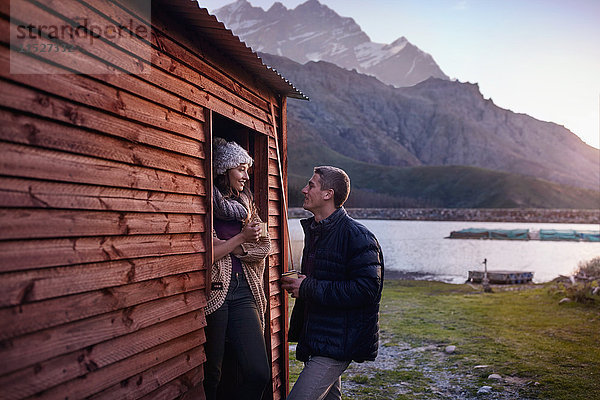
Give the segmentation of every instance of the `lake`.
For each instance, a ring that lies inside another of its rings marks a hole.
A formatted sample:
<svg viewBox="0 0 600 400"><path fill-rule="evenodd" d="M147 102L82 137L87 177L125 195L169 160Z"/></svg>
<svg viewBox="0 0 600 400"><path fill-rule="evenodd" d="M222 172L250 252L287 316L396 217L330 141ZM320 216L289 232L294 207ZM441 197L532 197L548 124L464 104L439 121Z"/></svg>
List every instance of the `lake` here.
<svg viewBox="0 0 600 400"><path fill-rule="evenodd" d="M512 229L559 229L598 230L600 226L593 224L521 223L452 221L358 220L372 231L377 237L383 250L386 270L422 274L422 279L432 279L454 283L465 283L469 270L483 270L483 260L487 259L488 270L518 270L534 272L534 282L548 282L559 275L571 275L580 261L587 261L600 255L600 243L596 242L519 241L463 239L445 239L451 232L467 228ZM290 232L295 265L298 270L303 243L303 233L298 219L290 219Z"/></svg>

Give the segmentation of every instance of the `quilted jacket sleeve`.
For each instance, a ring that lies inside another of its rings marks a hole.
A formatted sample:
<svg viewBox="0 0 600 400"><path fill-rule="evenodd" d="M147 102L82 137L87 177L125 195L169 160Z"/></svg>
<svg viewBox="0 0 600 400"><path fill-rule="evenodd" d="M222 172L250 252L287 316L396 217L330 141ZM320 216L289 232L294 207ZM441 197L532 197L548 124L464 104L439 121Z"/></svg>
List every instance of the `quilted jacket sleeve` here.
<svg viewBox="0 0 600 400"><path fill-rule="evenodd" d="M339 280L319 280L312 278L306 278L301 284L299 296L309 302L327 307L353 308L376 303L380 300L383 265L383 259L378 242L372 235L362 233L353 239L349 247L352 251L346 265L347 279Z"/></svg>

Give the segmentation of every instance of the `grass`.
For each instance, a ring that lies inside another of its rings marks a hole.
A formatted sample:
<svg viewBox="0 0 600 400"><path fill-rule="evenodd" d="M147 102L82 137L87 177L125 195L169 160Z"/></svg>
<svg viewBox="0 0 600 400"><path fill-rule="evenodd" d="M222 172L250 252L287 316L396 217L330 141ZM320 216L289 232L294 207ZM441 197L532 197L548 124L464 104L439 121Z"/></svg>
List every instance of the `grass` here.
<svg viewBox="0 0 600 400"><path fill-rule="evenodd" d="M524 290L515 286L486 293L468 285L452 285L434 281L386 281L382 300L380 321L382 342L380 354L387 354L393 362L382 368L376 363L353 364L343 378L345 399L393 399L414 398L431 399L454 398L477 398L477 389L484 385L492 386L495 398L547 399L564 400L590 399L593 393L600 393L600 305L571 303L558 306L559 298L545 285L533 285ZM291 378L294 382L302 367L291 354ZM456 345L456 351L450 355L443 352L446 345ZM497 381L487 379L490 373L500 374L504 379Z"/></svg>

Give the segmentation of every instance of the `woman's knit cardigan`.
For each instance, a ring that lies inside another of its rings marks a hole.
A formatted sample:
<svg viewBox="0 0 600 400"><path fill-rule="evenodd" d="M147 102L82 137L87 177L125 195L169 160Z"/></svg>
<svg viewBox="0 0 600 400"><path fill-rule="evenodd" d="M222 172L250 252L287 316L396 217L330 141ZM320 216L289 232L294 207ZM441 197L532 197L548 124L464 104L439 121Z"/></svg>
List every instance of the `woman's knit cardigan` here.
<svg viewBox="0 0 600 400"><path fill-rule="evenodd" d="M265 325L264 319L264 315L266 311L267 303L264 289L263 278L265 267L265 259L268 255L270 251L270 239L267 232L267 237L260 237L258 242L245 242L241 246L245 254L238 257L242 264L242 268L248 282L257 306L259 313L263 330ZM207 316L217 310L224 302L228 292L232 271L232 264L231 255L229 254L214 263L211 269L211 282L223 282L222 289L218 290L211 290L205 311ZM252 218L252 222L261 222L260 217L256 216ZM216 233L213 228L213 237L216 237Z"/></svg>

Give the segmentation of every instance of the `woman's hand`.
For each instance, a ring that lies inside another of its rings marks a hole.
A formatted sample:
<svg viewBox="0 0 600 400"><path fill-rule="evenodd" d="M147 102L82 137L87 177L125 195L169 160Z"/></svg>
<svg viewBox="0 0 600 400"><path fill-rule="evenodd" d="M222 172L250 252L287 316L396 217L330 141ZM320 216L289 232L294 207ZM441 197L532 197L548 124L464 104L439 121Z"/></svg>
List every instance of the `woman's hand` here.
<svg viewBox="0 0 600 400"><path fill-rule="evenodd" d="M246 253L242 247L242 243L255 243L259 241L260 227L258 222L252 222L242 228L242 230L238 234L227 240L221 240L213 236L214 260L216 261L224 257L228 254L232 254L239 257L245 255Z"/></svg>
<svg viewBox="0 0 600 400"><path fill-rule="evenodd" d="M241 232L244 242L257 242L259 238L260 231L260 227L258 222L252 222L243 227Z"/></svg>

